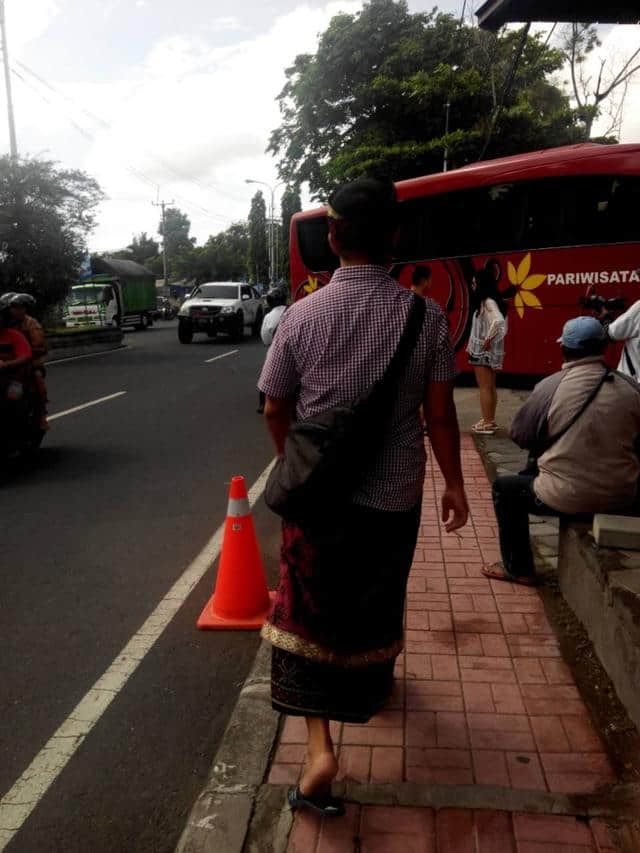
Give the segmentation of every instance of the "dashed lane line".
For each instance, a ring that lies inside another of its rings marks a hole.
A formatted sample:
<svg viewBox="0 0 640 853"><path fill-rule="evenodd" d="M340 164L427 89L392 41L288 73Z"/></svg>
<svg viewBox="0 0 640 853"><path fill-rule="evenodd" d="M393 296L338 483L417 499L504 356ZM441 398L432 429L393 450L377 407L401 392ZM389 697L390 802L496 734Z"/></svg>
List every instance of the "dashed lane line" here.
<svg viewBox="0 0 640 853"><path fill-rule="evenodd" d="M239 350L235 349L237 350L230 351L214 357L205 361L205 363L211 363L216 361L220 359L226 358L228 356L235 354L239 352Z"/></svg>
<svg viewBox="0 0 640 853"><path fill-rule="evenodd" d="M219 555L224 531L223 523L157 606L138 631L131 638L108 668L76 706L12 787L0 801L0 851L4 851L113 701L117 696L165 630L189 595ZM262 494L275 459L267 467L249 490L249 502L252 507Z"/></svg>
<svg viewBox="0 0 640 853"><path fill-rule="evenodd" d="M47 369L53 366L59 365L83 359L93 358L116 353L133 350L136 347L129 345L123 345L114 349L104 350L92 353L87 353L75 356L60 358L56 358L46 362Z"/></svg>
<svg viewBox="0 0 640 853"><path fill-rule="evenodd" d="M47 420L51 421L97 405L120 397L126 394L126 391L122 391L103 397L97 399L63 411L54 414L49 416Z"/></svg>

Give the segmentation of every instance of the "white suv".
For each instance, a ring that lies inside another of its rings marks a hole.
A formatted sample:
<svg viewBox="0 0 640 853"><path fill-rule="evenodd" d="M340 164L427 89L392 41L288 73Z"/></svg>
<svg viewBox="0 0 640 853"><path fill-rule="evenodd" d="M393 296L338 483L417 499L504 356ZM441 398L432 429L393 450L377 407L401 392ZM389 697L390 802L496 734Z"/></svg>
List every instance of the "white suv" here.
<svg viewBox="0 0 640 853"><path fill-rule="evenodd" d="M228 282L210 282L197 286L181 307L179 312L178 339L183 344L191 343L194 332L204 332L213 338L220 331L230 334L237 340L243 340L245 327L250 327L255 338L259 335L264 314L264 307L261 299L253 288L247 284Z"/></svg>

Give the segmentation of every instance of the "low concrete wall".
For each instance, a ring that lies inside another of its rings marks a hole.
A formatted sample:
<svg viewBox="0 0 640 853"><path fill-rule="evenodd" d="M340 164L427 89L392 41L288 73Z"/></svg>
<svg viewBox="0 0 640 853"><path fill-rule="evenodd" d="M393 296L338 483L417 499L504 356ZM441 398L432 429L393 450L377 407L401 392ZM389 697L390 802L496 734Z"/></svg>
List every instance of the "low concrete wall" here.
<svg viewBox="0 0 640 853"><path fill-rule="evenodd" d="M590 534L590 525L563 521L561 525L558 573L562 594L586 629L601 663L614 684L617 694L634 723L640 728L640 553L598 548Z"/></svg>
<svg viewBox="0 0 640 853"><path fill-rule="evenodd" d="M47 362L53 362L66 358L116 349L123 346L123 329L111 329L98 329L79 332L72 332L65 334L51 334L47 336L49 351Z"/></svg>

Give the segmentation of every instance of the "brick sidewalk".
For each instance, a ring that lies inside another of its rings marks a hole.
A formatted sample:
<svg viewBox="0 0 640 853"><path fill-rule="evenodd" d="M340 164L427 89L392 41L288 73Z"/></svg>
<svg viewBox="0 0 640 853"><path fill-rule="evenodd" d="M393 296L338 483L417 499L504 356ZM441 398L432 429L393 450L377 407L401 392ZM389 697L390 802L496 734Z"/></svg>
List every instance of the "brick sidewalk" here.
<svg viewBox="0 0 640 853"><path fill-rule="evenodd" d="M455 535L446 534L437 515L443 485L440 472L430 464L427 474L420 535L408 586L405 651L397 660L395 693L387 708L366 726L332 724L340 765L340 777L368 783L436 783L448 785L499 786L538 792L587 793L614 779L607 756L560 651L537 590L485 579L480 573L481 564L499 559L490 489L483 465L470 437L463 438L463 464L471 511L470 523ZM347 818L323 823L304 812L296 817L288 848L291 853L408 853L434 851L441 853L503 853L582 853L615 849L602 821L582 822L572 818L485 811L350 806ZM307 731L302 718L286 718L268 782L294 784L301 774Z"/></svg>

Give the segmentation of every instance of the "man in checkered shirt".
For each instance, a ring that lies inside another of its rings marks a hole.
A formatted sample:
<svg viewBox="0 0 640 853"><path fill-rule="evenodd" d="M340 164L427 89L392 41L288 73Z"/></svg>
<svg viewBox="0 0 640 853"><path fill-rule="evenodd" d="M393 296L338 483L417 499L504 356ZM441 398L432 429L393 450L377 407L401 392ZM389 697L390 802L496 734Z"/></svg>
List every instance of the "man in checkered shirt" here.
<svg viewBox="0 0 640 853"><path fill-rule="evenodd" d="M458 426L453 398L454 359L446 319L440 308L428 299L423 328L398 388L393 416L381 450L352 500L342 542L322 546L306 541L304 532L285 521L278 596L262 635L273 643L272 698L275 709L308 717L309 757L300 784L290 795L292 807L320 806L328 816L341 808L328 792L337 769L327 721L365 722L383 706L391 688L394 659L402 647L405 588L417 538L426 457L419 409L422 404L433 451L446 481L441 510L449 532L465 525L468 513L460 462ZM398 345L414 297L386 273L398 213L394 186L364 178L338 189L331 197L328 213L330 246L341 262L328 285L290 307L280 323L258 383L266 396L265 417L279 454L283 452L286 434L293 418L302 420L357 397L382 377Z"/></svg>

